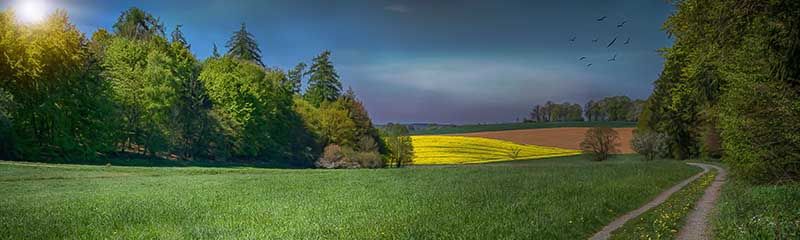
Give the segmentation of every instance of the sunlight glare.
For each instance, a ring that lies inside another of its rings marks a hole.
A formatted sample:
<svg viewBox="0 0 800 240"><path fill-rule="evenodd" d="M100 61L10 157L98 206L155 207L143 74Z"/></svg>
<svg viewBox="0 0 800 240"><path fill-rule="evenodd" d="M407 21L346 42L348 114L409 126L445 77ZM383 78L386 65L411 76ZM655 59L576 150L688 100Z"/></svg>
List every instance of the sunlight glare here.
<svg viewBox="0 0 800 240"><path fill-rule="evenodd" d="M40 0L23 0L16 3L15 11L20 21L24 23L37 23L41 21L46 17L47 13L47 9L44 1Z"/></svg>

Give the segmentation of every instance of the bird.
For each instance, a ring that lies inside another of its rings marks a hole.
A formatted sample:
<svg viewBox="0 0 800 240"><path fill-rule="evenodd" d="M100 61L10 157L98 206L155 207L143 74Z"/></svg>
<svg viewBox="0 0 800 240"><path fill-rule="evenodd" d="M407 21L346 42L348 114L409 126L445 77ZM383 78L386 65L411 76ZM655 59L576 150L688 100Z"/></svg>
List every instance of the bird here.
<svg viewBox="0 0 800 240"><path fill-rule="evenodd" d="M627 21L622 21L621 23L617 25L618 28L622 28Z"/></svg>
<svg viewBox="0 0 800 240"><path fill-rule="evenodd" d="M586 59L588 57L583 56L579 58L579 61Z"/></svg>
<svg viewBox="0 0 800 240"><path fill-rule="evenodd" d="M573 42L577 39L576 38L574 35L571 39L570 37L570 40L568 41Z"/></svg>
<svg viewBox="0 0 800 240"><path fill-rule="evenodd" d="M602 21L606 19L608 17L605 16L603 16L599 18L595 21Z"/></svg>
<svg viewBox="0 0 800 240"><path fill-rule="evenodd" d="M609 61L616 61L617 54L613 54L615 55L610 59L607 60Z"/></svg>
<svg viewBox="0 0 800 240"><path fill-rule="evenodd" d="M592 40L593 43L597 43L598 42L598 38L596 38Z"/></svg>
<svg viewBox="0 0 800 240"><path fill-rule="evenodd" d="M626 41L625 40L624 45L626 45L630 43L630 37L628 37Z"/></svg>
<svg viewBox="0 0 800 240"><path fill-rule="evenodd" d="M594 64L590 63L585 66L588 67L589 67L593 65Z"/></svg>
<svg viewBox="0 0 800 240"><path fill-rule="evenodd" d="M617 40L616 36L607 46L607 48L611 47L615 42Z"/></svg>

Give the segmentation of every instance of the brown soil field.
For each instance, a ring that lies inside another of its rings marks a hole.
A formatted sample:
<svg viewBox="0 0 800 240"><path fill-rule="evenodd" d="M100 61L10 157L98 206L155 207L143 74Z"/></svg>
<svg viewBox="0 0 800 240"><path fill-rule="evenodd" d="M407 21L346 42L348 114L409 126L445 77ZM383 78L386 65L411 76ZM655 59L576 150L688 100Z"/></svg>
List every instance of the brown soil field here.
<svg viewBox="0 0 800 240"><path fill-rule="evenodd" d="M499 131L481 132L457 134L450 135L481 137L508 141L523 144L556 147L579 150L580 148L580 143L584 138L584 134L590 128L544 128L540 129L529 129L517 130ZM634 153L630 145L630 141L632 138L634 128L614 128L619 134L620 140L619 150L623 153Z"/></svg>

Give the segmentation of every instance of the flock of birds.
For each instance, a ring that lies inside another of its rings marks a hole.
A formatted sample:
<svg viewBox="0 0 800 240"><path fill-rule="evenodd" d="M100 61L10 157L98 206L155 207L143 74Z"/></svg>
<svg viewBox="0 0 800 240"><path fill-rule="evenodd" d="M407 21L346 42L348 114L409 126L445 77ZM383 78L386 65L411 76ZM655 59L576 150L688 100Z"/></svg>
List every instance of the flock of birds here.
<svg viewBox="0 0 800 240"><path fill-rule="evenodd" d="M582 55L577 61L583 62L587 62L586 67L590 67L594 64L588 61L588 57ZM610 48L615 45L618 39L618 36L615 36L606 46L606 48ZM624 20L616 25L617 29L622 29L628 21ZM596 23L597 22L601 23L606 22L607 16L603 16L596 19ZM617 60L617 55L615 52L613 56L606 61L613 62ZM577 36L574 36L569 39L569 43L573 44L577 40ZM631 38L627 36L627 39L621 44L626 45L630 44ZM594 38L591 40L593 44L597 44L599 42L599 38Z"/></svg>

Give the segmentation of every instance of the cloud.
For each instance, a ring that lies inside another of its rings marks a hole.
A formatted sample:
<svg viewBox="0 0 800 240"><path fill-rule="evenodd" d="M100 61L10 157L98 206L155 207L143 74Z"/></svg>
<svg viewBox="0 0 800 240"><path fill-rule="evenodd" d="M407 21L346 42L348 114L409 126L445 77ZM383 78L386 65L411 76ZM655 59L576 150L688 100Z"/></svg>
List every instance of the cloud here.
<svg viewBox="0 0 800 240"><path fill-rule="evenodd" d="M407 13L411 11L411 9L405 5L399 4L393 4L384 7L384 10L392 12L401 13Z"/></svg>

